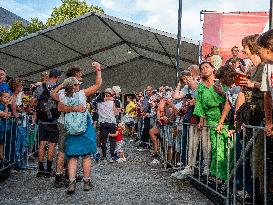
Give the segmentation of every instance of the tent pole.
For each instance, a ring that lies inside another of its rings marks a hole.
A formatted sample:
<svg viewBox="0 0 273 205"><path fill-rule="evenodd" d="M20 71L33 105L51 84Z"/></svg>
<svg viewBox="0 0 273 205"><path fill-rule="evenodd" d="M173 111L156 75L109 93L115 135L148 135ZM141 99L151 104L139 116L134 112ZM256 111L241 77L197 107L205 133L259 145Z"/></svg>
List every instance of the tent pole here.
<svg viewBox="0 0 273 205"><path fill-rule="evenodd" d="M176 61L176 84L178 83L180 64L180 52L181 36L181 27L182 11L182 0L179 0L178 18L178 29L177 40L177 44Z"/></svg>
<svg viewBox="0 0 273 205"><path fill-rule="evenodd" d="M270 4L269 15L269 29L272 29L273 16L272 12L273 4L273 0L270 0Z"/></svg>

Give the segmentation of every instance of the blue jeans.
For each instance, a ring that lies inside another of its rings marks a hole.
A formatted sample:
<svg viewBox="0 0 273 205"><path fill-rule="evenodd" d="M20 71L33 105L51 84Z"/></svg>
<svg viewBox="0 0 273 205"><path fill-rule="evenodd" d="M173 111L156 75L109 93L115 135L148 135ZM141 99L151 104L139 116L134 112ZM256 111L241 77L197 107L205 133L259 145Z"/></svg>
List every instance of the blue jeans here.
<svg viewBox="0 0 273 205"><path fill-rule="evenodd" d="M16 139L15 154L15 158L16 162L19 162L22 157L22 153L23 155L26 151L27 143L27 128L22 126L23 125L18 125L16 131Z"/></svg>
<svg viewBox="0 0 273 205"><path fill-rule="evenodd" d="M4 144L5 142L4 153L5 159L6 159L12 163L15 161L15 147L16 135L15 137L16 130L16 126L17 125L13 124L12 129L8 131L5 131L4 134L5 138L4 136L5 141Z"/></svg>

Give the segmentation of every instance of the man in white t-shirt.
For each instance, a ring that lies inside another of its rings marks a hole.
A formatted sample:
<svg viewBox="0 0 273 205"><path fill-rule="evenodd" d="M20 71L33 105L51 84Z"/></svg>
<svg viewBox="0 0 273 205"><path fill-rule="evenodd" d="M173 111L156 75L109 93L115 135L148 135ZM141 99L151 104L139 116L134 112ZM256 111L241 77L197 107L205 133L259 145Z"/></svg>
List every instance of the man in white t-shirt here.
<svg viewBox="0 0 273 205"><path fill-rule="evenodd" d="M264 91L264 100L265 118L265 134L270 136L273 128L272 121L272 105L273 87L273 65L267 64L264 68L262 78L261 87L260 89L263 93Z"/></svg>
<svg viewBox="0 0 273 205"><path fill-rule="evenodd" d="M270 136L272 137L267 137L266 146L269 148L266 153L267 169L268 185L269 189L268 190L272 195L273 191L273 150L271 149L273 146L273 141L272 134L273 136L272 113L272 102L273 74L272 76L273 67L272 69L273 63L273 29L272 29L260 35L258 39L257 40L258 45L262 48L259 49L259 55L262 60L262 62L270 64L270 65L265 66L264 72L263 75L261 87L261 91L264 91L264 100L265 122L266 120L265 129L265 134L266 136Z"/></svg>

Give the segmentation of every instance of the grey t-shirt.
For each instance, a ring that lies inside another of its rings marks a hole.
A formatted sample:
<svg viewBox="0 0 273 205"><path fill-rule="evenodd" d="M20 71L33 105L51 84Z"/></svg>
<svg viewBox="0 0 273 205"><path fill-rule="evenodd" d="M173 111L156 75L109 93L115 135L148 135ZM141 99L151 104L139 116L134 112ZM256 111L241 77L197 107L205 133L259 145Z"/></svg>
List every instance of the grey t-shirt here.
<svg viewBox="0 0 273 205"><path fill-rule="evenodd" d="M116 124L116 119L114 111L114 101L105 101L103 102L98 102L97 106L98 112L98 117L99 115L98 121L101 123L106 123L104 122Z"/></svg>

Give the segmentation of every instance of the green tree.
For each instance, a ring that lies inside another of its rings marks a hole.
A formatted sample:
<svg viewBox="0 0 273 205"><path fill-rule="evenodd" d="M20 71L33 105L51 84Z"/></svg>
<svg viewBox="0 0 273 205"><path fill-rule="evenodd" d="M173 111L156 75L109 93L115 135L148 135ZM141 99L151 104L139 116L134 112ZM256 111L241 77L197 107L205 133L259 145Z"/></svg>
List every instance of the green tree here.
<svg viewBox="0 0 273 205"><path fill-rule="evenodd" d="M103 9L97 6L92 6L94 5L89 6L85 0L82 1L78 0L62 0L62 4L58 7L55 7L53 10L50 18L48 18L47 22L47 26L53 26L57 24L59 24L65 21L72 19L76 17L84 14L88 12L91 12L104 13Z"/></svg>
<svg viewBox="0 0 273 205"><path fill-rule="evenodd" d="M92 5L90 6L87 4L85 0L81 1L82 0L62 0L62 4L58 7L54 8L52 12L50 17L45 24L37 18L32 18L30 23L28 25L24 25L21 21L14 21L10 27L5 27L0 25L0 44L3 44L19 38L28 34L37 32L38 31L42 30L50 26L53 26L59 24L63 22L84 14L88 12L91 12L104 13L103 9L97 6Z"/></svg>
<svg viewBox="0 0 273 205"><path fill-rule="evenodd" d="M2 43L6 43L19 38L27 34L27 31L25 27L22 22L23 21L14 21L10 27L6 28L2 27L1 33L0 35L2 39Z"/></svg>
<svg viewBox="0 0 273 205"><path fill-rule="evenodd" d="M6 37L8 30L7 28L1 25L0 26L0 44L4 44L5 42Z"/></svg>
<svg viewBox="0 0 273 205"><path fill-rule="evenodd" d="M28 33L34 33L38 31L42 30L46 28L46 25L41 21L37 18L32 18L30 23L26 26L26 29Z"/></svg>

